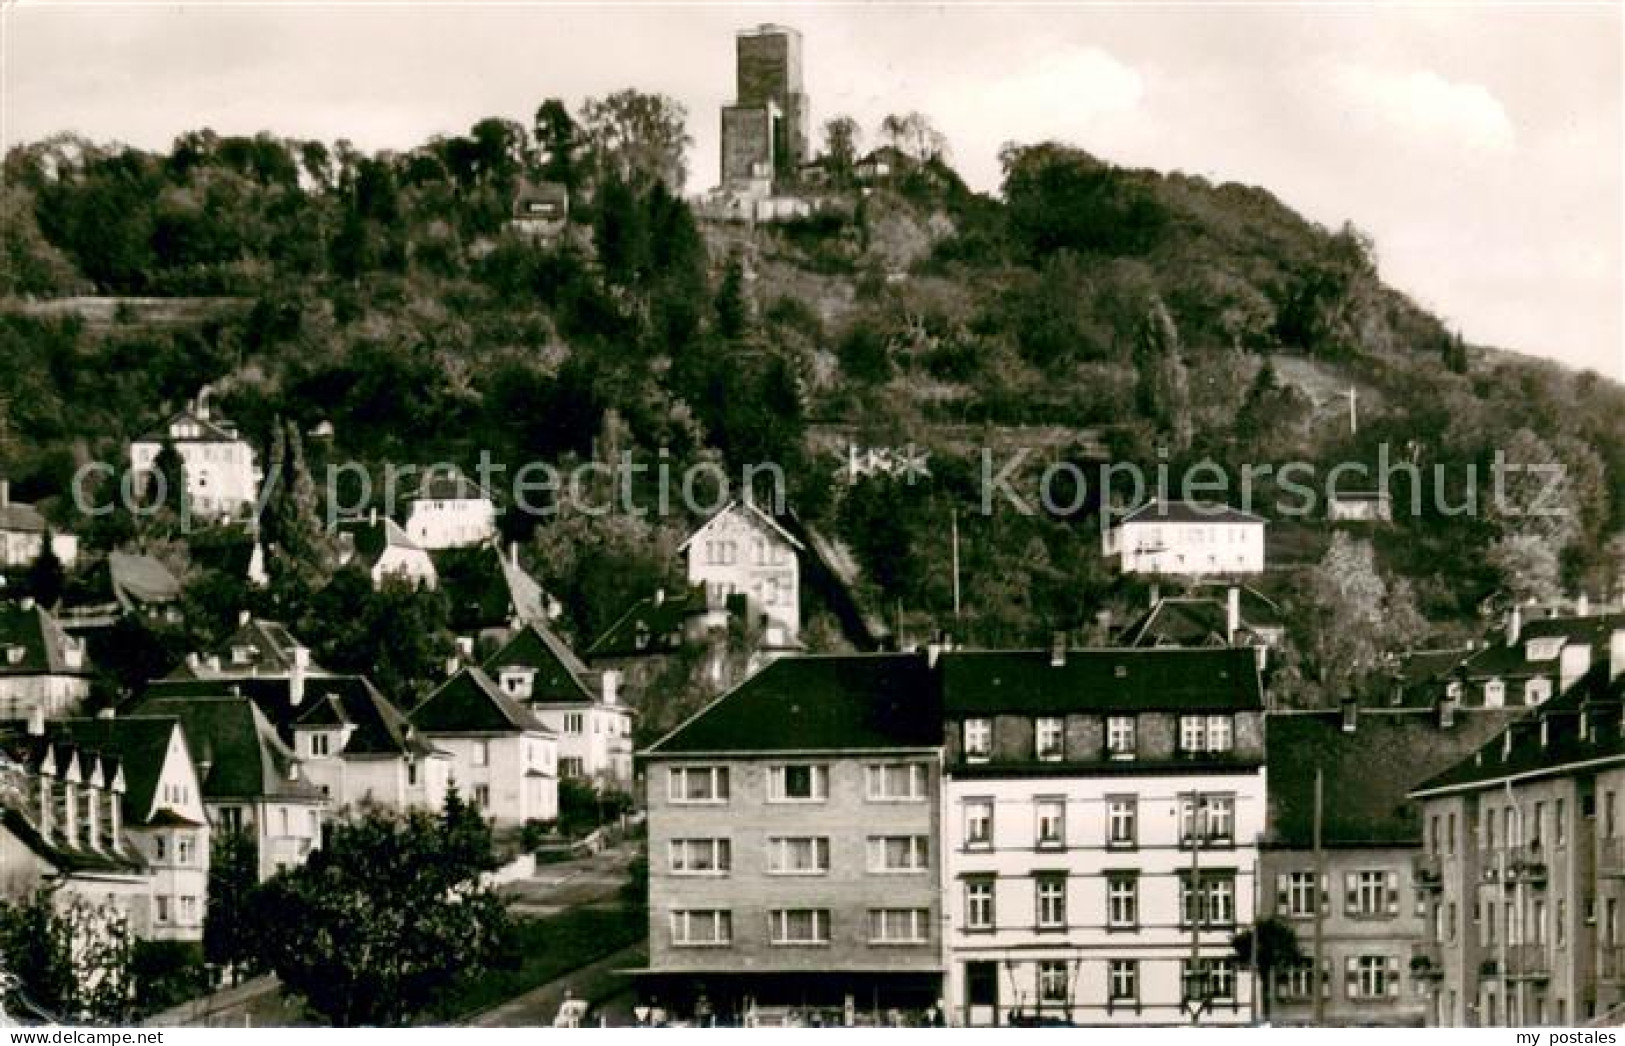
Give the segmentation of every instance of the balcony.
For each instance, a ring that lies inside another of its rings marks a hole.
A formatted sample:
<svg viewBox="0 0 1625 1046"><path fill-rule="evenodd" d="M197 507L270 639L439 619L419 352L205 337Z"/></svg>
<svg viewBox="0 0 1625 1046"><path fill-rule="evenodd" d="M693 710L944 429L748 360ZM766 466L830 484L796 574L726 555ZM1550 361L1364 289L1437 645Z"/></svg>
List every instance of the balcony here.
<svg viewBox="0 0 1625 1046"><path fill-rule="evenodd" d="M1417 942L1412 945L1410 968L1412 975L1419 980L1440 980L1444 974L1442 946L1436 942Z"/></svg>
<svg viewBox="0 0 1625 1046"><path fill-rule="evenodd" d="M1442 891L1443 884L1442 860L1438 854L1423 852L1413 855L1412 868L1413 881L1418 889L1431 892Z"/></svg>
<svg viewBox="0 0 1625 1046"><path fill-rule="evenodd" d="M1509 888L1522 884L1537 887L1545 887L1547 880L1547 866L1542 852L1538 846L1511 848L1505 853L1505 871L1504 884Z"/></svg>
<svg viewBox="0 0 1625 1046"><path fill-rule="evenodd" d="M1544 981L1550 978L1551 964L1547 947L1535 943L1506 946L1506 975L1509 980Z"/></svg>
<svg viewBox="0 0 1625 1046"><path fill-rule="evenodd" d="M1599 877L1610 878L1625 878L1625 838L1613 837L1598 840L1596 850L1596 873Z"/></svg>

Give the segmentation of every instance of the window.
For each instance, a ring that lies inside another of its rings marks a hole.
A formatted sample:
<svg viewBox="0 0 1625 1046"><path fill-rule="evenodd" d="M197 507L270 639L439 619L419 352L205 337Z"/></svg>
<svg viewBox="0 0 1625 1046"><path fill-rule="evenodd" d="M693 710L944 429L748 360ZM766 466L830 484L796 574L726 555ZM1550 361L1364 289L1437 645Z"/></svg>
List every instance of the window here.
<svg viewBox="0 0 1625 1046"><path fill-rule="evenodd" d="M1138 964L1136 960L1117 959L1109 961L1109 977L1108 982L1109 1000L1114 1003L1137 1002L1139 995Z"/></svg>
<svg viewBox="0 0 1625 1046"><path fill-rule="evenodd" d="M415 761L408 761L406 764L407 787L416 787L418 784L418 767Z"/></svg>
<svg viewBox="0 0 1625 1046"><path fill-rule="evenodd" d="M243 824L242 809L238 807L222 807L219 812L219 817L221 828L228 832L234 833L242 830Z"/></svg>
<svg viewBox="0 0 1625 1046"><path fill-rule="evenodd" d="M965 880L966 929L971 930L992 930L995 926L995 907L994 880L987 878L979 878Z"/></svg>
<svg viewBox="0 0 1625 1046"><path fill-rule="evenodd" d="M583 734L585 725L585 714L579 712L565 713L563 720L563 733L576 735Z"/></svg>
<svg viewBox="0 0 1625 1046"><path fill-rule="evenodd" d="M896 763L892 764L875 764L867 767L867 798L872 801L922 801L927 798L927 767L922 763Z"/></svg>
<svg viewBox="0 0 1625 1046"><path fill-rule="evenodd" d="M329 736L325 733L315 733L310 736L310 742L311 754L318 757L327 756L329 753Z"/></svg>
<svg viewBox="0 0 1625 1046"><path fill-rule="evenodd" d="M488 810L490 806L490 789L488 784L478 784L474 786L474 800L476 808L483 810Z"/></svg>
<svg viewBox="0 0 1625 1046"><path fill-rule="evenodd" d="M1064 752L1064 719L1057 717L1041 717L1035 721L1035 753L1038 759L1046 761L1056 761L1062 759Z"/></svg>
<svg viewBox="0 0 1625 1046"><path fill-rule="evenodd" d="M1189 871L1180 872L1180 925L1187 928L1192 925L1193 915L1197 916L1200 925L1208 927L1226 927L1234 924L1235 914L1234 872L1199 872L1195 878L1196 890L1192 890L1193 878Z"/></svg>
<svg viewBox="0 0 1625 1046"><path fill-rule="evenodd" d="M1035 877L1036 908L1037 924L1040 928L1064 928L1066 924L1066 876L1058 874L1044 874Z"/></svg>
<svg viewBox="0 0 1625 1046"><path fill-rule="evenodd" d="M1203 794L1195 797L1188 794L1181 798L1181 848L1190 848L1194 834L1199 837L1202 846L1228 846L1234 844L1235 814L1235 797Z"/></svg>
<svg viewBox="0 0 1625 1046"><path fill-rule="evenodd" d="M176 861L182 865L188 865L192 863L194 854L194 843L191 838L178 838L176 845Z"/></svg>
<svg viewBox="0 0 1625 1046"><path fill-rule="evenodd" d="M170 899L168 896L154 896L155 908L155 921L159 923L166 923L170 921Z"/></svg>
<svg viewBox="0 0 1625 1046"><path fill-rule="evenodd" d="M1276 988L1278 999L1300 1001L1309 999L1314 989L1314 966L1312 960L1304 959L1293 963L1283 965L1276 974ZM1322 995L1329 995L1330 984L1323 965L1320 979Z"/></svg>
<svg viewBox="0 0 1625 1046"><path fill-rule="evenodd" d="M1137 927L1137 877L1131 873L1107 873L1107 926L1112 929L1132 929Z"/></svg>
<svg viewBox="0 0 1625 1046"><path fill-rule="evenodd" d="M1233 750L1233 726L1231 717L1226 715L1185 715L1179 717L1179 750L1185 754L1194 754L1227 752Z"/></svg>
<svg viewBox="0 0 1625 1046"><path fill-rule="evenodd" d="M488 741L474 741L472 753L472 765L479 767L488 766L490 761L490 746Z"/></svg>
<svg viewBox="0 0 1625 1046"><path fill-rule="evenodd" d="M1350 998L1372 999L1398 996L1400 981L1397 958L1392 956L1362 955L1347 957L1347 987Z"/></svg>
<svg viewBox="0 0 1625 1046"><path fill-rule="evenodd" d="M566 778L582 778L586 777L584 758L577 756L560 757L559 764L559 775Z"/></svg>
<svg viewBox="0 0 1625 1046"><path fill-rule="evenodd" d="M731 912L723 910L681 909L672 911L671 920L673 944L677 946L715 946L728 945L731 941Z"/></svg>
<svg viewBox="0 0 1625 1046"><path fill-rule="evenodd" d="M197 921L197 897L189 895L184 895L179 898L179 914L181 923L192 924Z"/></svg>
<svg viewBox="0 0 1625 1046"><path fill-rule="evenodd" d="M1503 706L1505 702L1505 684L1500 680L1491 680L1485 684L1484 690L1485 708L1498 708Z"/></svg>
<svg viewBox="0 0 1625 1046"><path fill-rule="evenodd" d="M1309 918L1315 914L1318 892L1315 873L1311 871L1297 871L1279 874L1277 878L1277 907L1279 914L1289 918Z"/></svg>
<svg viewBox="0 0 1625 1046"><path fill-rule="evenodd" d="M965 844L967 848L991 848L993 839L993 827L994 807L991 799L966 800L964 830Z"/></svg>
<svg viewBox="0 0 1625 1046"><path fill-rule="evenodd" d="M725 874L731 869L731 840L724 838L704 838L700 839L674 839L669 842L670 871L675 875L714 875Z"/></svg>
<svg viewBox="0 0 1625 1046"><path fill-rule="evenodd" d="M154 837L154 847L155 859L161 862L166 860L167 856L167 837L160 835Z"/></svg>
<svg viewBox="0 0 1625 1046"><path fill-rule="evenodd" d="M870 909L869 914L869 931L871 943L884 944L924 944L930 941L930 913L928 909Z"/></svg>
<svg viewBox="0 0 1625 1046"><path fill-rule="evenodd" d="M669 800L674 803L723 803L729 799L728 769L724 767L691 766L671 768L669 772Z"/></svg>
<svg viewBox="0 0 1625 1046"><path fill-rule="evenodd" d="M1362 870L1345 874L1345 915L1369 917L1393 916L1399 914L1398 872L1379 870Z"/></svg>
<svg viewBox="0 0 1625 1046"><path fill-rule="evenodd" d="M788 764L769 768L769 802L818 802L826 799L828 791L828 767L821 764Z"/></svg>
<svg viewBox="0 0 1625 1046"><path fill-rule="evenodd" d="M1106 798L1107 814L1107 847L1112 848L1133 848L1136 844L1137 801L1135 797L1110 797Z"/></svg>
<svg viewBox="0 0 1625 1046"><path fill-rule="evenodd" d="M1561 848L1566 846L1567 838L1566 809L1566 801L1562 798L1557 798L1554 804L1554 842L1556 847Z"/></svg>
<svg viewBox="0 0 1625 1046"><path fill-rule="evenodd" d="M771 943L780 945L828 944L830 940L830 912L826 909L776 909L769 912Z"/></svg>
<svg viewBox="0 0 1625 1046"><path fill-rule="evenodd" d="M991 720L983 718L965 720L963 724L963 746L965 755L968 760L987 760L991 754L991 741L992 727Z"/></svg>
<svg viewBox="0 0 1625 1046"><path fill-rule="evenodd" d="M1236 973L1234 960L1227 958L1210 958L1197 961L1196 973L1205 974L1205 986L1207 997L1212 1001L1230 1002L1235 1000ZM1191 961L1187 959L1182 962L1182 994L1187 1000L1193 983L1191 976Z"/></svg>
<svg viewBox="0 0 1625 1046"><path fill-rule="evenodd" d="M927 836L904 835L900 836L872 836L868 838L868 867L871 872L884 873L923 872L929 867L929 840Z"/></svg>
<svg viewBox="0 0 1625 1046"><path fill-rule="evenodd" d="M767 871L773 874L802 875L819 875L827 873L830 867L829 852L829 839L825 837L769 837Z"/></svg>
<svg viewBox="0 0 1625 1046"><path fill-rule="evenodd" d="M1063 848L1065 844L1065 818L1066 804L1063 798L1037 799L1035 812L1036 830L1036 838L1035 843L1038 848Z"/></svg>
<svg viewBox="0 0 1625 1046"><path fill-rule="evenodd" d="M1122 760L1133 759L1136 753L1136 721L1133 715L1115 715L1107 717L1106 728L1106 747L1109 758Z"/></svg>
<svg viewBox="0 0 1625 1046"><path fill-rule="evenodd" d="M1069 993L1070 981L1068 963L1063 960L1044 960L1037 963L1038 995L1039 1003L1065 1003L1069 1001Z"/></svg>

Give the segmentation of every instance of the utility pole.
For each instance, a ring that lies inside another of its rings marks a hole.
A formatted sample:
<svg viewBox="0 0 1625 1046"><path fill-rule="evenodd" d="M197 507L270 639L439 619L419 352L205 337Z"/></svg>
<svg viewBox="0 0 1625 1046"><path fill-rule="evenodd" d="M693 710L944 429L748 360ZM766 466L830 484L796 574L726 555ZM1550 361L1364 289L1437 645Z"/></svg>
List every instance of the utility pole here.
<svg viewBox="0 0 1625 1046"><path fill-rule="evenodd" d="M1357 389L1352 385L1348 391L1350 434L1353 435L1357 434Z"/></svg>
<svg viewBox="0 0 1625 1046"><path fill-rule="evenodd" d="M1313 923L1313 937L1311 983L1314 1023L1318 1027L1325 1026L1325 1000L1322 979L1324 972L1324 903L1330 889L1326 877L1322 834L1323 822L1323 770L1317 766L1314 779L1312 829L1312 839L1315 880L1312 887Z"/></svg>
<svg viewBox="0 0 1625 1046"><path fill-rule="evenodd" d="M951 511L952 567L953 610L956 624L961 620L961 597L960 574L959 535L957 520L957 507Z"/></svg>

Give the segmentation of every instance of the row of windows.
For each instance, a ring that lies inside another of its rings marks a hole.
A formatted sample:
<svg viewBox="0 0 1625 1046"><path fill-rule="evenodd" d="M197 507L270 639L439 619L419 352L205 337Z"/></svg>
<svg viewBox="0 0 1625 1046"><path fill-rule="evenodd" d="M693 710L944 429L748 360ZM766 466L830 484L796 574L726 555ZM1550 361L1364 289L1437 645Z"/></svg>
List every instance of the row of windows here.
<svg viewBox="0 0 1625 1046"><path fill-rule="evenodd" d="M1556 849L1567 846L1570 828L1568 803L1559 796L1550 802L1539 800L1527 804L1511 803L1499 807L1488 803L1483 806L1471 828L1478 844L1483 850L1494 850L1498 845L1539 851L1549 839ZM1602 816L1601 834L1605 838L1615 838L1619 833L1618 798L1615 791L1609 789L1600 796L1581 796L1581 816L1590 819ZM1454 811L1444 814L1434 814L1429 819L1426 842L1429 853L1455 855L1458 847L1458 818Z"/></svg>
<svg viewBox="0 0 1625 1046"><path fill-rule="evenodd" d="M1083 967L1088 960L1040 960L1035 965L1037 999L1040 1005L1086 1005L1091 1001L1079 997L1078 985L1082 981ZM1106 959L1106 980L1107 1006L1136 1006L1140 1003L1141 961L1135 959ZM1234 1001L1237 981L1235 960L1226 958L1198 959L1199 967L1206 975L1207 996L1212 1002ZM984 1001L996 997L996 992L978 991L975 983L967 983L967 995L975 1005L979 995ZM1189 985L1190 960L1182 960L1180 985ZM967 981L973 981L977 964L967 964Z"/></svg>
<svg viewBox="0 0 1625 1046"><path fill-rule="evenodd" d="M829 789L829 766L820 762L770 765L767 776L767 798L769 802L789 803L802 802L814 803L827 801ZM921 763L870 764L865 768L866 798L872 801L924 801L927 797L927 766ZM668 799L674 803L725 803L731 798L729 768L716 766L670 767L668 774Z"/></svg>
<svg viewBox="0 0 1625 1046"><path fill-rule="evenodd" d="M154 921L159 924L168 924L173 920L183 925L197 923L199 907L197 896L185 895L173 899L163 895L154 895Z"/></svg>
<svg viewBox="0 0 1625 1046"><path fill-rule="evenodd" d="M824 908L786 908L770 910L767 914L766 938L770 944L784 946L831 944L834 933L832 911ZM673 945L687 947L707 947L726 946L735 942L733 911L726 909L679 909L670 913ZM867 940L872 944L925 944L931 941L931 912L923 908L868 909L866 923Z"/></svg>
<svg viewBox="0 0 1625 1046"><path fill-rule="evenodd" d="M766 839L765 868L771 874L798 875L824 875L831 871L830 840L828 836L773 836ZM921 835L897 835L893 836L869 836L866 840L866 870L875 873L915 873L929 870L929 837ZM669 868L673 875L725 875L733 870L733 842L727 838L690 838L670 840L668 847Z"/></svg>
<svg viewBox="0 0 1625 1046"><path fill-rule="evenodd" d="M1394 955L1348 955L1344 962L1344 991L1347 998L1354 1000L1389 999L1399 996L1403 979L1399 958ZM1315 979L1313 961L1307 959L1280 966L1275 973L1275 995L1279 1001L1303 1001L1311 999ZM1323 961L1319 979L1322 998L1332 997L1332 981L1330 964Z"/></svg>
<svg viewBox="0 0 1625 1046"><path fill-rule="evenodd" d="M1226 870L1179 872L1179 926L1190 927L1194 921L1205 927L1229 927L1235 925L1236 911L1235 872ZM1038 929L1066 929L1069 925L1067 911L1067 876L1063 873L1039 873L1032 876L1034 924ZM1107 928L1128 930L1139 927L1139 877L1135 872L1107 872ZM976 876L964 878L965 931L970 932L992 931L1000 927L996 898L997 878L990 876Z"/></svg>
<svg viewBox="0 0 1625 1046"><path fill-rule="evenodd" d="M1399 872L1379 869L1347 871L1344 876L1343 913L1350 917L1391 918L1401 914ZM1324 914L1330 911L1329 878L1324 876L1318 878L1313 871L1295 871L1277 874L1276 879L1276 911L1287 918L1309 918L1316 914L1317 909Z"/></svg>
<svg viewBox="0 0 1625 1046"><path fill-rule="evenodd" d="M1233 716L1217 714L1213 715L1183 715L1178 717L1178 753L1188 756L1233 752L1235 744ZM1138 719L1134 714L1106 715L1104 722L1105 747L1108 758L1120 760L1137 758L1139 747ZM1033 756L1041 761L1060 761L1068 757L1064 717L1037 717L1032 722L1034 744ZM965 719L961 724L962 747L966 759L973 762L991 759L993 752L993 719L984 717Z"/></svg>
<svg viewBox="0 0 1625 1046"><path fill-rule="evenodd" d="M1235 796L1202 794L1198 797L1186 795L1180 797L1180 846L1189 847L1194 836L1204 846L1233 846L1235 839ZM1063 797L1038 797L1033 801L1034 847L1038 849L1064 849L1068 844L1068 801ZM1135 796L1106 796L1105 845L1111 849L1132 849L1138 846L1139 798ZM998 805L990 798L968 798L963 803L963 838L966 849L990 849L994 846L995 813Z"/></svg>
<svg viewBox="0 0 1625 1046"><path fill-rule="evenodd" d="M185 866L192 865L196 859L198 853L195 839L188 835L182 835L175 838L172 843L167 835L160 834L153 836L153 851L155 862L168 862L173 852L175 865Z"/></svg>
<svg viewBox="0 0 1625 1046"><path fill-rule="evenodd" d="M705 543L705 563L723 566L738 564L739 543L731 539L708 539ZM763 539L758 538L751 541L753 563L758 566L783 565L789 561L788 549L776 544L771 545Z"/></svg>

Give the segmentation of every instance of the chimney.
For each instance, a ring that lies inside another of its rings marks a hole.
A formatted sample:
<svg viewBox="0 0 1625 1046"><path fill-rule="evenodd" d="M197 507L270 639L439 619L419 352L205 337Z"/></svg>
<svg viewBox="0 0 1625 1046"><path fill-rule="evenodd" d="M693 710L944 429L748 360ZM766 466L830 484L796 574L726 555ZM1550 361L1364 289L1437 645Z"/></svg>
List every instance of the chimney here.
<svg viewBox="0 0 1625 1046"><path fill-rule="evenodd" d="M0 507L4 507L9 506L9 480L4 479L0 479Z"/></svg>
<svg viewBox="0 0 1625 1046"><path fill-rule="evenodd" d="M27 735L35 737L43 737L45 732L45 717L43 705L35 705L30 709L27 720Z"/></svg>
<svg viewBox="0 0 1625 1046"><path fill-rule="evenodd" d="M302 703L305 694L306 680L310 664L310 650L302 646L295 646L292 651L293 660L289 681L289 698L291 706L296 708Z"/></svg>
<svg viewBox="0 0 1625 1046"><path fill-rule="evenodd" d="M619 701L619 693L620 673L616 670L607 670L602 672L600 678L601 695L604 705L617 705Z"/></svg>
<svg viewBox="0 0 1625 1046"><path fill-rule="evenodd" d="M1577 596L1575 607L1575 616L1582 618L1590 616L1590 607L1588 595L1583 589Z"/></svg>
<svg viewBox="0 0 1625 1046"><path fill-rule="evenodd" d="M238 625L241 627L248 625L252 619L251 612L247 609L241 609L238 615Z"/></svg>
<svg viewBox="0 0 1625 1046"><path fill-rule="evenodd" d="M1548 749L1550 741L1550 728L1549 717L1542 715L1539 719L1539 742L1541 750L1544 751Z"/></svg>
<svg viewBox="0 0 1625 1046"><path fill-rule="evenodd" d="M653 598L653 605L657 607L663 605L666 595L664 587L656 589Z"/></svg>
<svg viewBox="0 0 1625 1046"><path fill-rule="evenodd" d="M1226 643L1234 643L1235 638L1241 627L1240 602L1240 590L1238 586L1232 585L1227 590L1226 621L1227 626L1226 637Z"/></svg>
<svg viewBox="0 0 1625 1046"><path fill-rule="evenodd" d="M519 555L519 546L518 541L510 542L509 551L509 557L511 565L515 568L518 568L520 564Z"/></svg>
<svg viewBox="0 0 1625 1046"><path fill-rule="evenodd" d="M114 707L110 706L99 709L95 717L100 720L112 720L116 718L116 711Z"/></svg>
<svg viewBox="0 0 1625 1046"><path fill-rule="evenodd" d="M1149 591L1149 599L1150 607L1154 608L1160 601L1160 586L1156 583L1151 583Z"/></svg>
<svg viewBox="0 0 1625 1046"><path fill-rule="evenodd" d="M1501 759L1504 764L1510 757L1513 745L1513 729L1510 725L1503 733L1502 738L1501 755Z"/></svg>
<svg viewBox="0 0 1625 1046"><path fill-rule="evenodd" d="M195 670L201 666L201 660L199 654L195 652L191 652L186 655L186 663L189 668Z"/></svg>
<svg viewBox="0 0 1625 1046"><path fill-rule="evenodd" d="M369 508L368 521L369 525L376 526L377 522L377 508L375 506Z"/></svg>
<svg viewBox="0 0 1625 1046"><path fill-rule="evenodd" d="M1344 733L1353 733L1357 730L1358 716L1358 700L1351 696L1342 698L1340 702L1341 722L1341 728Z"/></svg>
<svg viewBox="0 0 1625 1046"><path fill-rule="evenodd" d="M1511 646L1518 642L1521 631L1522 618L1520 605L1514 602L1508 613L1506 627L1506 645Z"/></svg>
<svg viewBox="0 0 1625 1046"><path fill-rule="evenodd" d="M1447 689L1439 698L1437 704L1437 711L1438 725L1443 729L1448 729L1454 727L1455 715L1459 702L1457 694Z"/></svg>
<svg viewBox="0 0 1625 1046"><path fill-rule="evenodd" d="M457 657L448 657L445 661L445 675L449 678L456 675L461 665Z"/></svg>
<svg viewBox="0 0 1625 1046"><path fill-rule="evenodd" d="M1589 643L1568 643L1560 651L1558 693L1564 693L1590 669L1592 660L1592 649Z"/></svg>
<svg viewBox="0 0 1625 1046"><path fill-rule="evenodd" d="M1050 657L1050 666L1055 667L1061 667L1066 664L1067 648L1067 634L1063 631L1058 631L1052 634L1052 641Z"/></svg>
<svg viewBox="0 0 1625 1046"><path fill-rule="evenodd" d="M1619 679L1625 672L1625 628L1616 628L1611 632L1609 650L1609 676L1611 681Z"/></svg>
<svg viewBox="0 0 1625 1046"><path fill-rule="evenodd" d="M24 596L19 601L19 607L24 611L28 611L34 609L35 605L35 599L31 596Z"/></svg>

